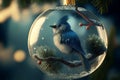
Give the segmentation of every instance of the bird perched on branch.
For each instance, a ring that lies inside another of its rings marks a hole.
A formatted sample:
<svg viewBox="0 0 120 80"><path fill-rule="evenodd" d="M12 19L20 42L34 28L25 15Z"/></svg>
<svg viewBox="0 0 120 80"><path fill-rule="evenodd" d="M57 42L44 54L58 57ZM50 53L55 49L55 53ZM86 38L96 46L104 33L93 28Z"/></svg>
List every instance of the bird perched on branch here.
<svg viewBox="0 0 120 80"><path fill-rule="evenodd" d="M76 33L73 31L72 30L68 22L67 21L69 17L70 16L65 15L67 16L64 16L58 21L56 25L52 25L50 26L53 30L53 34L54 34L53 38L55 46L63 53L68 54L73 53L77 53L82 61L82 63L84 66L86 70L86 71L90 71L90 67L91 68L88 60L86 59L84 50L82 49L80 41Z"/></svg>

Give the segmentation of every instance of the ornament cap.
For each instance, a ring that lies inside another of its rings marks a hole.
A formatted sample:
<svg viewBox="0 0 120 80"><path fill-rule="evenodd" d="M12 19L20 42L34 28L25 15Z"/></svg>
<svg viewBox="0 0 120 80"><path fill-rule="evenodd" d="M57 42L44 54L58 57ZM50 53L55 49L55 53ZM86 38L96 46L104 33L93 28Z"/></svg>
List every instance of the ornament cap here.
<svg viewBox="0 0 120 80"><path fill-rule="evenodd" d="M75 4L75 0L61 0L61 4L64 5L70 5L74 6Z"/></svg>

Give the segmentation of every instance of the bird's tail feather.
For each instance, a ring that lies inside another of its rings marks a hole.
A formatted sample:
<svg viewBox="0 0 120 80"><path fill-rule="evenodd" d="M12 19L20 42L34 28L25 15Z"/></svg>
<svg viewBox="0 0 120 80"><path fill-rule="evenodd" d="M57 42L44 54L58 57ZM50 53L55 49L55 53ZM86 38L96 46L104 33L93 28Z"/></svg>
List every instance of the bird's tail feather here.
<svg viewBox="0 0 120 80"><path fill-rule="evenodd" d="M84 57L83 53L79 53L80 58L84 67L86 71L90 71L91 67L89 62L85 56Z"/></svg>

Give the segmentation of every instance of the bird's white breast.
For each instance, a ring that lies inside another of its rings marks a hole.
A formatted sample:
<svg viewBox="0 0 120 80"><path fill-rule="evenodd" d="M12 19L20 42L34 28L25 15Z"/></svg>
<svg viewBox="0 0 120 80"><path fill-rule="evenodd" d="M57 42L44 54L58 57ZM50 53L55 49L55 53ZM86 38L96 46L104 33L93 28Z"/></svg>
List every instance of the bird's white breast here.
<svg viewBox="0 0 120 80"><path fill-rule="evenodd" d="M73 49L68 46L62 43L61 45L60 41L61 39L61 35L59 34L55 34L53 40L54 38L54 43L57 48L63 53L70 54L72 50Z"/></svg>

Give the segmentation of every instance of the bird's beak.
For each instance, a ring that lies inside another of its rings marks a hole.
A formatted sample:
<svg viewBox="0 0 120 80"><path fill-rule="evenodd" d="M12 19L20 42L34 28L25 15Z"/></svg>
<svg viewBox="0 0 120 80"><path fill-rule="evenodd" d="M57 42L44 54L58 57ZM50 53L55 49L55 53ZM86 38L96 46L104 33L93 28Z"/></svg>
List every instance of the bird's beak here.
<svg viewBox="0 0 120 80"><path fill-rule="evenodd" d="M54 25L49 26L52 28L56 28L58 26Z"/></svg>

